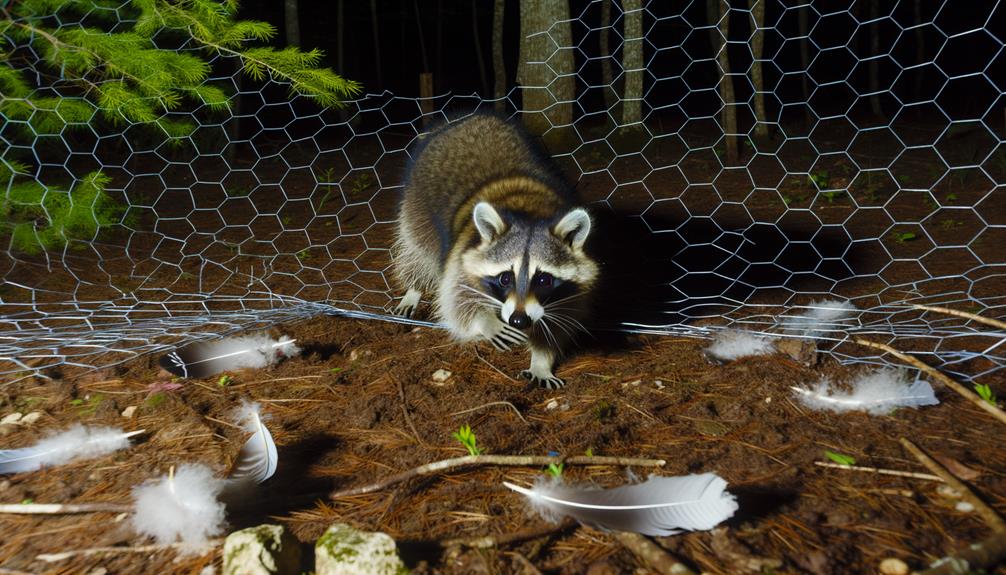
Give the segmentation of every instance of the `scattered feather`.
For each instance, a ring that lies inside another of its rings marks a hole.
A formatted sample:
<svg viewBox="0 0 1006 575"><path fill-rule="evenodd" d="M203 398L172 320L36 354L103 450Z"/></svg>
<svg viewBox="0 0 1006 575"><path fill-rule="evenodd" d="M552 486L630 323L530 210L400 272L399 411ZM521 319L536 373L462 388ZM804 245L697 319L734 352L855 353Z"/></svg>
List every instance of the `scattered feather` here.
<svg viewBox="0 0 1006 575"><path fill-rule="evenodd" d="M186 464L179 467L176 473L159 477L133 489L135 512L132 517L132 526L137 533L154 537L159 544L171 544L179 540L188 546L197 547L208 539L224 532L225 506L218 498L226 482L214 476L212 470L201 464Z"/></svg>
<svg viewBox="0 0 1006 575"><path fill-rule="evenodd" d="M918 407L939 404L931 385L927 381L917 378L913 382L905 370L879 369L858 376L852 383L850 392L845 392L835 389L829 378L822 378L813 388L792 387L804 404L812 408L837 412L852 411L866 411L875 415L885 415L900 407Z"/></svg>
<svg viewBox="0 0 1006 575"><path fill-rule="evenodd" d="M705 349L705 353L711 358L718 361L731 361L741 357L770 354L775 351L774 338L769 337L748 331L738 330L726 330L718 333L710 346Z"/></svg>
<svg viewBox="0 0 1006 575"><path fill-rule="evenodd" d="M277 341L264 335L230 338L209 342L196 342L160 357L159 365L176 376L187 378L205 378L224 371L246 368L261 368L273 365L285 357L297 356L301 350L293 344L296 341L284 336Z"/></svg>
<svg viewBox="0 0 1006 575"><path fill-rule="evenodd" d="M849 319L858 309L850 301L830 300L824 300L819 302L814 301L806 306L806 311L799 315L784 317L781 322L781 328L789 332L794 332L805 337L820 337L830 332L848 327L843 321Z"/></svg>
<svg viewBox="0 0 1006 575"><path fill-rule="evenodd" d="M236 419L239 425L252 434L241 449L228 477L232 481L247 481L257 483L261 483L268 479L275 473L278 462L277 448L271 434L262 421L259 404L247 402L239 410Z"/></svg>
<svg viewBox="0 0 1006 575"><path fill-rule="evenodd" d="M123 449L129 446L128 438L144 432L140 430L127 433L115 428L107 427L85 427L78 424L61 433L42 440L30 447L8 450L0 450L0 474L18 473L37 470L43 467L59 465L75 460L97 457Z"/></svg>
<svg viewBox="0 0 1006 575"><path fill-rule="evenodd" d="M666 536L685 530L708 530L732 516L738 507L735 497L725 490L726 482L712 472L694 475L674 477L651 476L646 482L609 489L577 488L547 479L530 489L504 482L505 486L526 496L532 506L545 518L554 521L563 516L570 516L582 523L605 530L628 531L654 536Z"/></svg>

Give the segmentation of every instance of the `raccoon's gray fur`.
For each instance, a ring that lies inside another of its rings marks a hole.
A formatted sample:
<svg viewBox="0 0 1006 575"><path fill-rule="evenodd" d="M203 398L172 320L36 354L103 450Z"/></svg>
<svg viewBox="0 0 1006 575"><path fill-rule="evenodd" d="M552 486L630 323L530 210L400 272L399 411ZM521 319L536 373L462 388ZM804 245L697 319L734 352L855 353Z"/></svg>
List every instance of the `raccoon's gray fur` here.
<svg viewBox="0 0 1006 575"><path fill-rule="evenodd" d="M592 222L573 192L536 153L525 135L511 124L495 116L478 115L449 126L430 136L413 164L405 185L393 254L395 274L400 285L408 291L394 311L410 317L424 293L432 295L435 316L461 341L488 340L500 350L525 342L531 350L530 368L520 374L546 388L559 388L565 383L552 373L555 361L581 330L590 305L590 295L598 274L598 266L583 250Z"/></svg>

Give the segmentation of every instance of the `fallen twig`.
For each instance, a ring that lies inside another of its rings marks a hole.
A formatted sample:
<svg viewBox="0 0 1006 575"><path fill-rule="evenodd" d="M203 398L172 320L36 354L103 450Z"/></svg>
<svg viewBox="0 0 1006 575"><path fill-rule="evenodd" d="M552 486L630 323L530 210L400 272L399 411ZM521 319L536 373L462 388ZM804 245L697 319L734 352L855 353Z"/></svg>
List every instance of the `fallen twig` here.
<svg viewBox="0 0 1006 575"><path fill-rule="evenodd" d="M547 466L551 464L584 465L605 465L651 467L659 467L665 465L665 460L594 456L574 456L570 457L486 455L460 457L429 463L364 486L332 492L328 497L335 498L353 496L374 492L415 477L470 467L488 465L511 466Z"/></svg>
<svg viewBox="0 0 1006 575"><path fill-rule="evenodd" d="M829 462L815 461L814 464L821 467L876 473L886 475L933 481L944 481L941 477L936 475L914 472L851 465L847 465Z"/></svg>
<svg viewBox="0 0 1006 575"><path fill-rule="evenodd" d="M961 493L962 499L973 505L976 511L995 533L1006 533L1006 521L991 507L982 500L967 486L908 439L902 437L899 442L927 468L935 474L939 476L951 487Z"/></svg>
<svg viewBox="0 0 1006 575"><path fill-rule="evenodd" d="M1006 322L997 319L984 317L977 314L972 313L939 306L931 306L919 304L912 304L914 308L968 319L994 327L1001 329L1006 329Z"/></svg>
<svg viewBox="0 0 1006 575"><path fill-rule="evenodd" d="M404 387L400 379L393 378L397 385L400 404L404 417L416 440L419 444L424 446L426 445L416 428L411 417L407 404L404 392Z"/></svg>
<svg viewBox="0 0 1006 575"><path fill-rule="evenodd" d="M1006 424L1006 413L994 405L985 401L959 383L932 367L914 357L899 351L888 345L854 337L852 341L859 344L888 352L903 361L925 372L1000 421Z"/></svg>
<svg viewBox="0 0 1006 575"><path fill-rule="evenodd" d="M628 549L649 568L662 575L696 575L694 571L645 536L636 533L624 532L615 532L613 537Z"/></svg>
<svg viewBox="0 0 1006 575"><path fill-rule="evenodd" d="M962 575L975 572L993 567L1006 559L1006 533L999 532L977 543L971 544L957 554L945 557L932 563L928 569L919 572L915 575Z"/></svg>
<svg viewBox="0 0 1006 575"><path fill-rule="evenodd" d="M79 556L87 556L101 554L134 553L148 553L166 550L183 549L190 554L207 554L223 543L224 539L212 539L203 545L196 545L189 543L155 544L142 546L130 547L119 546L82 549L50 554L41 554L36 556L36 560L47 562L57 562Z"/></svg>
<svg viewBox="0 0 1006 575"><path fill-rule="evenodd" d="M511 408L520 420L521 419L525 424L528 424L527 420L523 417L518 409L511 402L505 401L494 401L471 408L454 412L450 414L453 417L472 412L488 407L499 405L507 406Z"/></svg>
<svg viewBox="0 0 1006 575"><path fill-rule="evenodd" d="M105 503L61 504L0 504L0 514L72 514L106 512L118 513L131 512L134 508L129 505Z"/></svg>
<svg viewBox="0 0 1006 575"><path fill-rule="evenodd" d="M518 543L566 531L578 526L574 520L566 520L558 524L553 524L496 536L487 536L467 539L459 538L439 541L437 545L443 548L447 548L456 546L479 549L486 549L505 546L511 544Z"/></svg>

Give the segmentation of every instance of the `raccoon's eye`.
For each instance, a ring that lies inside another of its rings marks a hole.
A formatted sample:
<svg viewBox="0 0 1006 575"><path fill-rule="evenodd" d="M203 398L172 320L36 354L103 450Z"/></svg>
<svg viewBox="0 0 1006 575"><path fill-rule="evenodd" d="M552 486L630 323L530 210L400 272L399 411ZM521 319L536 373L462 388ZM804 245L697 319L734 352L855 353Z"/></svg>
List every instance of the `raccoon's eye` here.
<svg viewBox="0 0 1006 575"><path fill-rule="evenodd" d="M508 287L512 284L514 279L513 272L509 271L506 271L499 274L498 278L498 283L503 287Z"/></svg>
<svg viewBox="0 0 1006 575"><path fill-rule="evenodd" d="M542 272L535 275L534 282L536 286L547 288L552 287L554 280L553 275L543 272Z"/></svg>

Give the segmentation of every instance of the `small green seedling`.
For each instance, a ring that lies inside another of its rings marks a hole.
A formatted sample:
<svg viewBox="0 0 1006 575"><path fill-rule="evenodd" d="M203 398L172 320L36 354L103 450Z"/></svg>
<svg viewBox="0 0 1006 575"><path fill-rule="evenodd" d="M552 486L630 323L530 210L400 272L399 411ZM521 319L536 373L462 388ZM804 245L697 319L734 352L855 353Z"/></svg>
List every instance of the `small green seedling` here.
<svg viewBox="0 0 1006 575"><path fill-rule="evenodd" d="M21 505L30 505L34 503L34 499L30 498L26 498L21 501Z"/></svg>
<svg viewBox="0 0 1006 575"><path fill-rule="evenodd" d="M825 456L832 461L841 465L850 466L856 463L855 459L851 456L827 450L823 451Z"/></svg>
<svg viewBox="0 0 1006 575"><path fill-rule="evenodd" d="M997 398L995 393L988 384L974 384L974 388L976 392L983 401L993 406L997 406Z"/></svg>
<svg viewBox="0 0 1006 575"><path fill-rule="evenodd" d="M232 382L232 378L228 375L224 373L219 379L217 383L219 387L225 387Z"/></svg>
<svg viewBox="0 0 1006 575"><path fill-rule="evenodd" d="M609 418L614 415L615 407L606 400L602 399L595 406L593 411L594 411L595 420L602 421Z"/></svg>
<svg viewBox="0 0 1006 575"><path fill-rule="evenodd" d="M587 457L594 457L594 455L592 447L588 447L583 454Z"/></svg>
<svg viewBox="0 0 1006 575"><path fill-rule="evenodd" d="M898 243L903 244L915 240L918 236L913 232L894 232L891 236L894 241Z"/></svg>
<svg viewBox="0 0 1006 575"><path fill-rule="evenodd" d="M841 190L834 190L830 191L821 192L821 195L826 198L829 204L833 204L836 200L841 199L845 192Z"/></svg>
<svg viewBox="0 0 1006 575"><path fill-rule="evenodd" d="M822 170L809 174L810 181L816 185L818 189L824 189L828 187L830 180L828 172L825 170Z"/></svg>
<svg viewBox="0 0 1006 575"><path fill-rule="evenodd" d="M331 374L336 375L342 372L344 368L340 367L336 367L332 368L329 368L328 372Z"/></svg>
<svg viewBox="0 0 1006 575"><path fill-rule="evenodd" d="M451 435L462 444L468 451L471 456L477 456L481 454L483 450L477 446L476 436L469 425L465 424L460 427L458 431Z"/></svg>
<svg viewBox="0 0 1006 575"><path fill-rule="evenodd" d="M564 463L549 463L549 464L546 470L546 473L557 479L561 478L564 468Z"/></svg>

